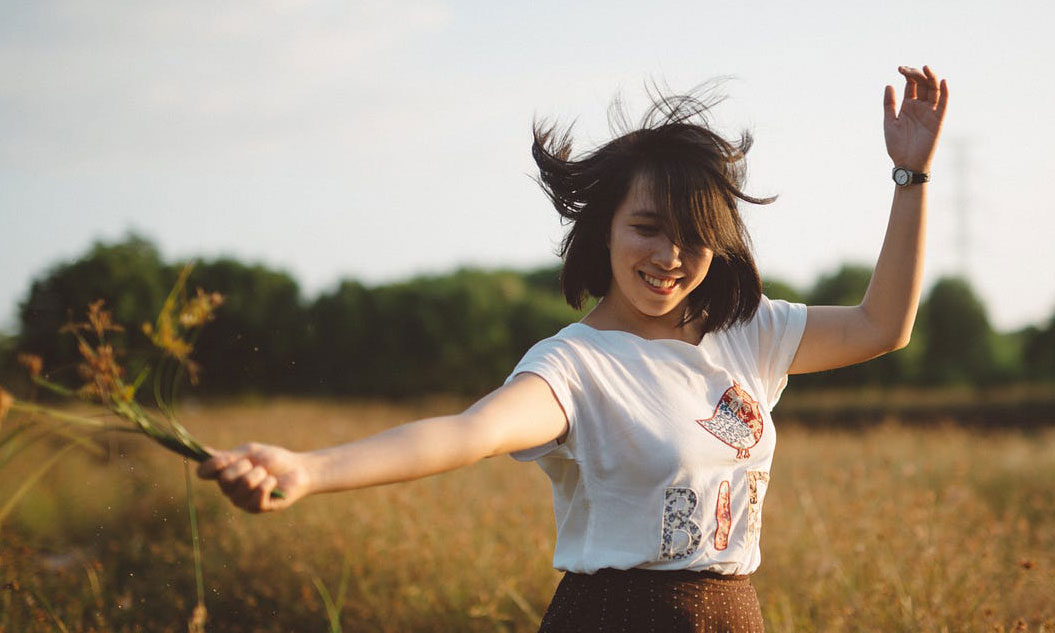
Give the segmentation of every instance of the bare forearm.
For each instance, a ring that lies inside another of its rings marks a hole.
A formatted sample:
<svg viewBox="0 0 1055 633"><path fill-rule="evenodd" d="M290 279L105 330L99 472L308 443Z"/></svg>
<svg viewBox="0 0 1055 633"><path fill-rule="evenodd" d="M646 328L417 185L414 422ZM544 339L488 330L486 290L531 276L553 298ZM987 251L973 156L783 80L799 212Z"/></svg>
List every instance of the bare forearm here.
<svg viewBox="0 0 1055 633"><path fill-rule="evenodd" d="M908 342L919 302L924 262L927 184L896 188L885 238L873 275L861 307L883 342L894 348L903 347Z"/></svg>
<svg viewBox="0 0 1055 633"><path fill-rule="evenodd" d="M399 426L359 441L304 454L312 493L339 491L411 480L443 472L474 463L488 454L479 434L467 432L465 418L456 415L431 418Z"/></svg>
<svg viewBox="0 0 1055 633"><path fill-rule="evenodd" d="M548 384L535 374L523 373L485 397L461 414L431 418L403 425L356 442L312 452L300 453L276 446L250 443L228 451L211 450L212 457L199 466L199 476L205 479L216 479L224 493L237 505L250 512L272 511L288 507L306 495L367 487L410 480L447 471L474 463L482 458L538 446L563 436L568 430L567 417Z"/></svg>

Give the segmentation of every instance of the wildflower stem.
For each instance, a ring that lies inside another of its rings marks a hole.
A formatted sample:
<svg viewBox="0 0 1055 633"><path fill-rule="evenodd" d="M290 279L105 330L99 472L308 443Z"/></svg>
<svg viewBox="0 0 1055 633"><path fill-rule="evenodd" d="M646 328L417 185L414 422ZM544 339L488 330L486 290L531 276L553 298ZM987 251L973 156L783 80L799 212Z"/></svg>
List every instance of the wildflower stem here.
<svg viewBox="0 0 1055 633"><path fill-rule="evenodd" d="M41 376L32 376L33 383L57 394L68 397L72 397L76 396L76 392L63 386L40 377Z"/></svg>
<svg viewBox="0 0 1055 633"><path fill-rule="evenodd" d="M163 356L155 371L153 385L155 403L160 409L164 410L164 400L162 392L162 375L166 368L166 358Z"/></svg>
<svg viewBox="0 0 1055 633"><path fill-rule="evenodd" d="M192 542L198 605L204 606L204 591L202 567L202 561L196 511L193 492L192 479L189 463L185 458L184 463L184 469L187 493L187 501L191 527Z"/></svg>
<svg viewBox="0 0 1055 633"><path fill-rule="evenodd" d="M42 606L47 614L52 618L55 628L62 633L69 633L68 629L59 617L55 610L50 603L42 593L31 589L30 592L33 596Z"/></svg>
<svg viewBox="0 0 1055 633"><path fill-rule="evenodd" d="M312 581L324 604L329 622L331 633L341 633L340 617L340 613L339 609L334 602L331 595L322 580L317 576L313 576Z"/></svg>
<svg viewBox="0 0 1055 633"><path fill-rule="evenodd" d="M122 427L107 424L99 420L79 415L69 413L16 399L11 409L31 414L41 415L55 419L83 426L87 426L103 430L123 430Z"/></svg>
<svg viewBox="0 0 1055 633"><path fill-rule="evenodd" d="M173 379L170 383L170 395L169 402L172 407L172 412L169 419L175 419L175 414L174 407L177 400L180 388L180 381L182 380L185 368L183 363L177 363L175 367ZM198 328L192 333L191 340L187 342L192 347L197 343L197 339L202 329Z"/></svg>

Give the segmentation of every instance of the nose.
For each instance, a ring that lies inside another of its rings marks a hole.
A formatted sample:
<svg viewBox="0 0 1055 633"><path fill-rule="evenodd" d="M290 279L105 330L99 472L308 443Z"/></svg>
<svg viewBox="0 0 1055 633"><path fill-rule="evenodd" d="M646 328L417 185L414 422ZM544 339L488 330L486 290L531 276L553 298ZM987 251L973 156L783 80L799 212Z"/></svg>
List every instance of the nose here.
<svg viewBox="0 0 1055 633"><path fill-rule="evenodd" d="M651 260L653 264L666 270L672 270L678 268L681 264L681 249L668 238L661 237L653 250Z"/></svg>

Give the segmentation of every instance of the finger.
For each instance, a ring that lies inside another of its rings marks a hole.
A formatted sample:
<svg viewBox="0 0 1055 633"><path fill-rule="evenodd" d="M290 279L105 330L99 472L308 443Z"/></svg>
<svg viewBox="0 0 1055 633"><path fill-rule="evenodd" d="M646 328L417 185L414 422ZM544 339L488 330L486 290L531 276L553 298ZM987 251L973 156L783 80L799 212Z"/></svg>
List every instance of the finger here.
<svg viewBox="0 0 1055 633"><path fill-rule="evenodd" d="M231 495L237 492L237 488L234 485L238 478L249 472L253 467L247 459L241 458L226 468L222 470L218 478L219 484L226 494Z"/></svg>
<svg viewBox="0 0 1055 633"><path fill-rule="evenodd" d="M239 446L231 451L241 456L250 457L254 454L259 451L260 445L254 442L250 442Z"/></svg>
<svg viewBox="0 0 1055 633"><path fill-rule="evenodd" d="M248 472L237 480L236 484L247 493L253 493L258 486L269 476L267 470L261 466L255 466Z"/></svg>
<svg viewBox="0 0 1055 633"><path fill-rule="evenodd" d="M884 119L889 122L896 120L896 93L894 87L888 84L885 88L883 101Z"/></svg>
<svg viewBox="0 0 1055 633"><path fill-rule="evenodd" d="M277 486L277 479L273 476L267 476L257 489L255 501L256 506L262 511L269 511L277 509L276 502L281 500L271 498L271 493Z"/></svg>
<svg viewBox="0 0 1055 633"><path fill-rule="evenodd" d="M940 96L937 105L937 112L939 119L943 118L948 102L948 86L946 80L942 79L940 86Z"/></svg>
<svg viewBox="0 0 1055 633"><path fill-rule="evenodd" d="M199 464L197 471L198 476L203 479L216 479L221 471L227 467L237 459L238 457L228 452L214 451L210 451L213 456Z"/></svg>
<svg viewBox="0 0 1055 633"><path fill-rule="evenodd" d="M898 69L906 79L904 99L905 100L917 99L917 79L923 75L913 68L903 66Z"/></svg>
<svg viewBox="0 0 1055 633"><path fill-rule="evenodd" d="M251 511L259 511L259 505L256 501L259 486L269 475L263 467L257 466L240 477L231 484L232 490L230 496L232 501L238 506Z"/></svg>
<svg viewBox="0 0 1055 633"><path fill-rule="evenodd" d="M269 503L270 490L274 489L275 478L271 476L266 476L257 487L247 493L232 497L232 501L239 507L248 512L253 513L258 513L273 510Z"/></svg>
<svg viewBox="0 0 1055 633"><path fill-rule="evenodd" d="M939 82L937 76L930 67L925 65L923 69L925 80L924 84L927 90L926 99L933 104L937 103L940 97Z"/></svg>

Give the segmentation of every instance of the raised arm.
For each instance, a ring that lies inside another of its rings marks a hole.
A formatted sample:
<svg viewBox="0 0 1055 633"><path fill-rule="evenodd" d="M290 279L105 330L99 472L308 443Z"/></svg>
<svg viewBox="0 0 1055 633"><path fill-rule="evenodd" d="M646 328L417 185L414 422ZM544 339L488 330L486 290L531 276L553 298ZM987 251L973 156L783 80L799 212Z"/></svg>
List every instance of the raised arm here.
<svg viewBox="0 0 1055 633"><path fill-rule="evenodd" d="M199 477L216 480L234 504L250 512L270 511L285 508L306 495L353 489L411 480L472 464L483 458L537 446L563 436L569 430L566 416L546 382L534 374L521 374L508 384L494 391L461 414L430 418L405 424L355 442L311 452L297 453L275 446L249 444L230 451L219 452L199 467ZM271 498L271 492L277 488L283 492L283 498Z"/></svg>
<svg viewBox="0 0 1055 633"><path fill-rule="evenodd" d="M865 297L859 306L808 306L806 327L798 351L788 371L793 374L821 371L861 362L903 347L908 343L919 302L924 254L927 183L897 186L891 183L895 189L885 239ZM918 173L929 173L948 101L948 88L944 79L940 81L928 66L921 70L901 66L898 71L907 79L900 111L896 110L896 96L893 86L886 86L884 96L884 130L887 149L895 167L903 167Z"/></svg>

